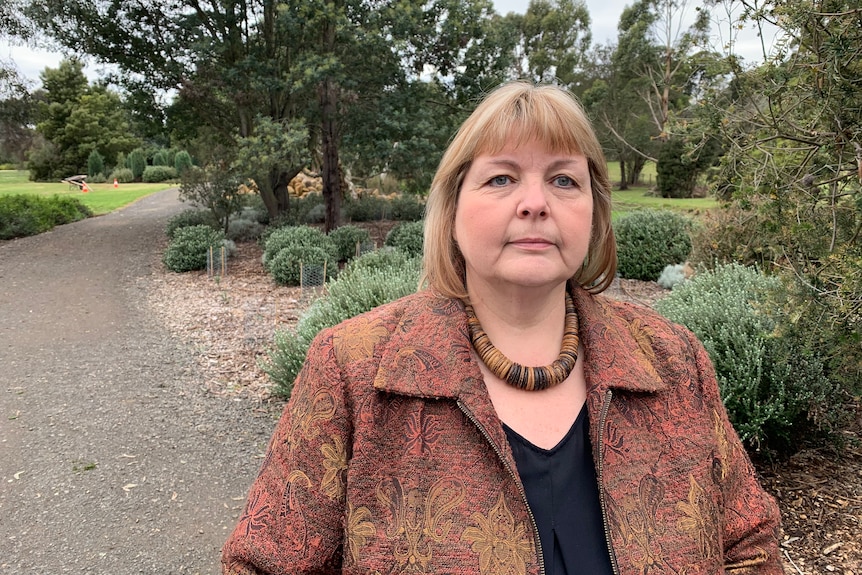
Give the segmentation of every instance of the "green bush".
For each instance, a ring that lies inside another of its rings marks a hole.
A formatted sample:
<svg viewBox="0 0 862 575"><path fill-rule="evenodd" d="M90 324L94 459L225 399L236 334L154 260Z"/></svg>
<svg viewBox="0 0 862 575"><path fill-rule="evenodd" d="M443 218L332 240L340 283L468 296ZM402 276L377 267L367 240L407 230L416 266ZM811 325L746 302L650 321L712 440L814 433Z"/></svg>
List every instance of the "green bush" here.
<svg viewBox="0 0 862 575"><path fill-rule="evenodd" d="M410 195L402 195L395 198L391 201L391 218L400 221L417 221L423 219L424 215L425 205L416 196Z"/></svg>
<svg viewBox="0 0 862 575"><path fill-rule="evenodd" d="M119 168L115 168L108 178L112 183L115 178L118 183L129 183L134 182L134 175L130 168L121 168L117 167Z"/></svg>
<svg viewBox="0 0 862 575"><path fill-rule="evenodd" d="M615 225L618 260L618 273L622 278L650 281L655 281L667 265L683 263L687 258L691 250L691 241L689 233L691 225L688 218L672 211L647 209L634 212L621 218Z"/></svg>
<svg viewBox="0 0 862 575"><path fill-rule="evenodd" d="M46 197L24 194L0 196L0 239L9 239L34 235L47 231L56 226L84 219L93 215L92 211L77 198L66 196L56 196Z"/></svg>
<svg viewBox="0 0 862 575"><path fill-rule="evenodd" d="M673 264L665 267L661 273L657 281L660 286L666 289L672 289L676 286L686 281L685 266L682 264Z"/></svg>
<svg viewBox="0 0 862 575"><path fill-rule="evenodd" d="M768 213L758 210L742 209L738 206L728 205L715 209L711 209L698 218L698 224L692 231L692 252L689 259L694 265L712 267L720 263L739 263L745 265L755 265L767 270L773 256L773 252L778 245L771 232L766 231L774 226L775 222L769 221Z"/></svg>
<svg viewBox="0 0 862 575"><path fill-rule="evenodd" d="M731 420L744 442L755 451L763 454L786 453L800 446L800 441L811 434L830 432L833 419L828 413L838 402L837 391L825 376L823 360L805 346L798 330L787 329L788 323L778 304L784 299L783 287L778 279L764 275L753 268L732 264L719 266L713 271L702 272L675 288L669 295L656 303L655 308L669 319L690 328L706 348L715 368L723 400Z"/></svg>
<svg viewBox="0 0 862 575"><path fill-rule="evenodd" d="M138 148L131 151L126 159L126 166L132 171L135 181L140 181L147 166L147 160L145 152L142 149Z"/></svg>
<svg viewBox="0 0 862 575"><path fill-rule="evenodd" d="M357 252L357 245L370 241L370 235L368 231L357 226L351 225L343 225L333 230L328 234L330 239L335 245L338 261L347 261L355 257Z"/></svg>
<svg viewBox="0 0 862 575"><path fill-rule="evenodd" d="M88 177L92 178L99 174L103 174L105 170L104 156L96 150L92 150L89 155L87 160L88 168Z"/></svg>
<svg viewBox="0 0 862 575"><path fill-rule="evenodd" d="M206 225L194 225L177 229L163 256L163 261L167 268L176 272L183 272L206 269L209 249L213 248L217 249L224 245L224 234Z"/></svg>
<svg viewBox="0 0 862 575"><path fill-rule="evenodd" d="M280 251L288 247L298 246L319 248L327 255L327 259L334 264L338 258L337 250L332 240L319 229L308 226L287 226L275 229L267 233L264 240L263 261L265 268L269 270L269 264Z"/></svg>
<svg viewBox="0 0 862 575"><path fill-rule="evenodd" d="M295 332L285 331L276 332L274 349L270 351L264 368L272 380L276 394L286 398L290 396L294 381L302 366L310 343L320 330L416 291L419 277L420 258L407 258L405 254L397 250L381 250L365 254L352 260L338 279L330 282L325 296L314 303L300 319Z"/></svg>
<svg viewBox="0 0 862 575"><path fill-rule="evenodd" d="M166 225L165 233L169 239L173 239L177 231L182 228L200 225L206 225L214 229L218 229L217 223L214 219L210 211L196 208L190 208L178 213L169 219Z"/></svg>
<svg viewBox="0 0 862 575"><path fill-rule="evenodd" d="M227 238L234 241L250 241L259 239L265 230L264 226L252 217L245 217L242 216L231 219L228 225Z"/></svg>
<svg viewBox="0 0 862 575"><path fill-rule="evenodd" d="M424 221L418 221L414 222L399 223L388 232L385 241L385 245L400 249L412 256L417 256L422 254L424 241L423 234Z"/></svg>
<svg viewBox="0 0 862 575"><path fill-rule="evenodd" d="M337 264L325 250L317 246L303 245L289 245L276 253L269 261L268 268L276 283L280 285L298 286L314 281L309 279L313 275L319 275L321 282L326 278L333 276L337 270Z"/></svg>
<svg viewBox="0 0 862 575"><path fill-rule="evenodd" d="M387 199L375 196L364 196L357 199L349 199L344 204L344 214L347 220L354 222L366 222L392 219L392 208L390 203Z"/></svg>
<svg viewBox="0 0 862 575"><path fill-rule="evenodd" d="M344 268L340 271L339 280L342 280L354 274L363 275L368 275L374 272L382 270L405 268L412 266L415 262L416 257L409 255L402 250L386 246L376 250L365 253L358 257L352 259L345 264Z"/></svg>
<svg viewBox="0 0 862 575"><path fill-rule="evenodd" d="M160 149L153 156L153 166L166 167L170 167L170 156L168 150Z"/></svg>
<svg viewBox="0 0 862 575"><path fill-rule="evenodd" d="M178 175L182 175L184 171L193 166L193 162L190 155L187 151L183 150L178 152L177 152L174 158L174 167Z"/></svg>
<svg viewBox="0 0 862 575"><path fill-rule="evenodd" d="M142 182L154 183L171 181L175 181L177 178L177 173L175 169L171 167L160 165L155 165L151 166L147 166L142 175Z"/></svg>

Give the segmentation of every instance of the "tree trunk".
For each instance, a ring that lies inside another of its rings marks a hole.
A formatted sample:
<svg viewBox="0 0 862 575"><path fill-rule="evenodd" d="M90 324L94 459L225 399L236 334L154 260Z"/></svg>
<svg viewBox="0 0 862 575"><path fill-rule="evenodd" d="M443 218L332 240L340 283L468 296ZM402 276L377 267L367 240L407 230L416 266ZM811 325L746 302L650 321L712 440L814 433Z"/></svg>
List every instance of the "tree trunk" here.
<svg viewBox="0 0 862 575"><path fill-rule="evenodd" d="M342 179L340 175L337 129L337 97L338 87L329 79L325 79L319 89L319 95L321 115L322 170L323 194L326 209L325 214L325 233L338 227L340 218L341 199L342 195L341 184Z"/></svg>
<svg viewBox="0 0 862 575"><path fill-rule="evenodd" d="M620 167L620 175L619 190L629 190L626 168L626 161L621 157L619 161Z"/></svg>
<svg viewBox="0 0 862 575"><path fill-rule="evenodd" d="M268 175L266 185L260 187L259 192L271 220L288 211L290 198L288 187L289 183L299 172L301 168L292 168L288 171L280 170L274 170Z"/></svg>

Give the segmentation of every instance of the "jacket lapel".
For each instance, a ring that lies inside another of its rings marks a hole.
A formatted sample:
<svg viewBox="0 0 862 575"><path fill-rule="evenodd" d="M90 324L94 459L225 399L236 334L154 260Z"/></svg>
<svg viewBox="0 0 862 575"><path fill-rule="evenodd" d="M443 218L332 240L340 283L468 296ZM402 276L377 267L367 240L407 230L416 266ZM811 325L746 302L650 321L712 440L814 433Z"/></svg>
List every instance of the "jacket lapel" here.
<svg viewBox="0 0 862 575"><path fill-rule="evenodd" d="M575 288L573 294L579 318L579 332L585 355L584 367L589 391L603 393L610 388L641 392L656 392L666 389L667 385L661 378L654 367L656 354L652 345L654 332L642 319L643 313L637 306L612 301L603 296L594 296L579 288Z"/></svg>

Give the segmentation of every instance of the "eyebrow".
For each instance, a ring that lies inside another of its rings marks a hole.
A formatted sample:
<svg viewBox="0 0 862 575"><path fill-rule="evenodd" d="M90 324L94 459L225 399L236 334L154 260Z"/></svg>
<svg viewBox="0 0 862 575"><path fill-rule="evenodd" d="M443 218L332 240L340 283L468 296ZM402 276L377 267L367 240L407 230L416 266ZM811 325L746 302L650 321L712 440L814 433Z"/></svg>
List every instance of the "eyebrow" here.
<svg viewBox="0 0 862 575"><path fill-rule="evenodd" d="M572 166L580 168L582 167L588 169L588 161L579 161L576 159L566 158L562 158L552 162L548 167L549 170L553 170ZM513 168L518 168L519 164L517 162L503 158L486 159L488 165L493 166L503 166Z"/></svg>

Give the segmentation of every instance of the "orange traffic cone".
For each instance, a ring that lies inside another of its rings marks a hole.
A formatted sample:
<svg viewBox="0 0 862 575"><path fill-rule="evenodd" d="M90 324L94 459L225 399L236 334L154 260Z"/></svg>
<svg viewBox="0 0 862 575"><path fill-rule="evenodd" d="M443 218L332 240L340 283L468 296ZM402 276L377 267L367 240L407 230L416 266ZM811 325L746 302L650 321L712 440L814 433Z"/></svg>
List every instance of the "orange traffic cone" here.
<svg viewBox="0 0 862 575"><path fill-rule="evenodd" d="M82 185L82 192L85 193L89 192L90 191L85 181Z"/></svg>
<svg viewBox="0 0 862 575"><path fill-rule="evenodd" d="M115 178L114 177L113 186L114 188L118 188L118 180Z"/></svg>

